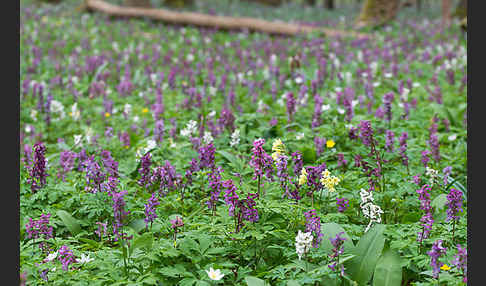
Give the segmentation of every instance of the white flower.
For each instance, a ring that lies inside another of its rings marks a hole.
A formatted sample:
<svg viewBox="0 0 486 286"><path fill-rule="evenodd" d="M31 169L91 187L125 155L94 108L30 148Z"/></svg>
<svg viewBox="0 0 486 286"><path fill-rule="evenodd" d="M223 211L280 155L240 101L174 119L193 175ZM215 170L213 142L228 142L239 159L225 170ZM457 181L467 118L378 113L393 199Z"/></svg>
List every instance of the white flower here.
<svg viewBox="0 0 486 286"><path fill-rule="evenodd" d="M212 110L208 115L208 117L214 117L216 115L216 111L214 110Z"/></svg>
<svg viewBox="0 0 486 286"><path fill-rule="evenodd" d="M451 141L453 141L457 138L457 134L453 134L449 136L448 135L448 140Z"/></svg>
<svg viewBox="0 0 486 286"><path fill-rule="evenodd" d="M81 113L80 115L80 111L77 107L77 103L74 103L71 107L71 114L70 114L73 119L74 120L76 121L80 119Z"/></svg>
<svg viewBox="0 0 486 286"><path fill-rule="evenodd" d="M422 85L418 82L413 82L412 85L413 88L416 88L421 86Z"/></svg>
<svg viewBox="0 0 486 286"><path fill-rule="evenodd" d="M50 111L54 113L59 113L63 111L64 109L64 107L62 103L58 101L52 99L50 107Z"/></svg>
<svg viewBox="0 0 486 286"><path fill-rule="evenodd" d="M50 253L44 260L44 262L48 262L53 260L57 257L58 253L57 250L56 252Z"/></svg>
<svg viewBox="0 0 486 286"><path fill-rule="evenodd" d="M303 80L302 77L299 76L295 78L295 83L300 84L304 81Z"/></svg>
<svg viewBox="0 0 486 286"><path fill-rule="evenodd" d="M232 147L239 144L240 140L240 133L239 129L235 129L235 131L231 134L231 138L230 145Z"/></svg>
<svg viewBox="0 0 486 286"><path fill-rule="evenodd" d="M355 107L359 102L359 100L352 100L351 104L352 102L352 107Z"/></svg>
<svg viewBox="0 0 486 286"><path fill-rule="evenodd" d="M303 139L304 138L304 134L302 131L300 134L299 132L296 136L296 139L299 140Z"/></svg>
<svg viewBox="0 0 486 286"><path fill-rule="evenodd" d="M124 112L127 116L128 115L131 113L132 109L132 105L127 103L124 105Z"/></svg>
<svg viewBox="0 0 486 286"><path fill-rule="evenodd" d="M31 125L26 125L25 128L25 132L27 133L29 133L33 130L32 129Z"/></svg>
<svg viewBox="0 0 486 286"><path fill-rule="evenodd" d="M312 232L309 232L303 233L300 229L295 239L296 243L295 241L296 252L299 258L300 261L302 257L302 256L310 250L313 239Z"/></svg>
<svg viewBox="0 0 486 286"><path fill-rule="evenodd" d="M394 75L391 73L384 73L384 77L389 78L390 78Z"/></svg>
<svg viewBox="0 0 486 286"><path fill-rule="evenodd" d="M91 140L93 136L93 132L94 133L92 128L90 127L86 130L86 134L85 136L88 143L91 143Z"/></svg>
<svg viewBox="0 0 486 286"><path fill-rule="evenodd" d="M330 109L330 105L329 104L325 105L327 104L321 106L321 111L326 111Z"/></svg>
<svg viewBox="0 0 486 286"><path fill-rule="evenodd" d="M147 141L147 147L145 148L148 152L148 150L156 148L156 141L152 139L151 139Z"/></svg>
<svg viewBox="0 0 486 286"><path fill-rule="evenodd" d="M82 139L82 135L80 134L78 135L74 135L74 146L76 146L81 143Z"/></svg>
<svg viewBox="0 0 486 286"><path fill-rule="evenodd" d="M170 146L171 148L175 148L176 146L176 144L170 136L169 140Z"/></svg>
<svg viewBox="0 0 486 286"><path fill-rule="evenodd" d="M139 116L134 116L133 119L134 122L138 122L139 120Z"/></svg>
<svg viewBox="0 0 486 286"><path fill-rule="evenodd" d="M193 54L189 54L186 56L186 60L190 62L192 62L194 59L194 55Z"/></svg>
<svg viewBox="0 0 486 286"><path fill-rule="evenodd" d="M30 116L33 121L37 121L37 117L38 111L35 109L31 109Z"/></svg>
<svg viewBox="0 0 486 286"><path fill-rule="evenodd" d="M370 220L365 230L365 232L367 232L371 226L373 222L380 223L381 223L381 215L383 212L381 208L377 205L374 204L373 201L372 193L367 191L363 189L361 189L360 194L362 202L360 204L361 209L363 212L364 216L369 218Z"/></svg>
<svg viewBox="0 0 486 286"><path fill-rule="evenodd" d="M224 276L219 269L214 270L211 266L210 269L211 270L204 270L206 271L208 275L211 280L217 280L215 281L221 280Z"/></svg>
<svg viewBox="0 0 486 286"><path fill-rule="evenodd" d="M214 140L210 132L206 131L205 132L203 137L203 141L207 144L211 143Z"/></svg>
<svg viewBox="0 0 486 286"><path fill-rule="evenodd" d="M374 82L373 85L373 87L377 87L381 85L381 83L379 82Z"/></svg>
<svg viewBox="0 0 486 286"><path fill-rule="evenodd" d="M344 114L345 112L345 110L339 107L338 106L337 110L339 114Z"/></svg>
<svg viewBox="0 0 486 286"><path fill-rule="evenodd" d="M190 120L187 124L185 129L182 129L180 133L182 137L183 136L186 137L197 132L197 122L193 120Z"/></svg>
<svg viewBox="0 0 486 286"><path fill-rule="evenodd" d="M88 255L85 255L83 252L81 255L81 258L76 260L78 261L76 262L80 263L84 263L82 264L90 262L94 260L94 258L90 258L88 253Z"/></svg>

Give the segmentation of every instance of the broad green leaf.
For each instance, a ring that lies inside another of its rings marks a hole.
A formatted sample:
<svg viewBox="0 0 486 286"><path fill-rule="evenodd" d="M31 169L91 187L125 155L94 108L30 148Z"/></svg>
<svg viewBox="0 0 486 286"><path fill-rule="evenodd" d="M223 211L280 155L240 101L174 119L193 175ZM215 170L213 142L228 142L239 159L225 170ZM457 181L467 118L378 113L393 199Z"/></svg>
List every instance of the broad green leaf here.
<svg viewBox="0 0 486 286"><path fill-rule="evenodd" d="M144 219L136 219L132 221L128 224L128 227L132 228L134 231L138 233L139 232L146 227L146 225L144 221Z"/></svg>
<svg viewBox="0 0 486 286"><path fill-rule="evenodd" d="M447 201L447 195L445 194L440 194L432 200L431 205L433 207L437 210L436 211L440 210L446 205Z"/></svg>
<svg viewBox="0 0 486 286"><path fill-rule="evenodd" d="M247 286L265 286L265 281L256 277L251 276L247 276L246 278L245 276L245 281L247 284Z"/></svg>
<svg viewBox="0 0 486 286"><path fill-rule="evenodd" d="M389 249L380 257L376 265L373 277L373 286L400 286L402 281L402 272L401 259L399 255L395 250Z"/></svg>
<svg viewBox="0 0 486 286"><path fill-rule="evenodd" d="M287 286L300 286L300 283L298 281L294 280L290 280L287 282Z"/></svg>
<svg viewBox="0 0 486 286"><path fill-rule="evenodd" d="M365 233L358 242L353 252L357 256L345 263L345 265L350 277L360 285L366 285L370 280L373 274L377 262L383 250L385 239L383 232L384 232L385 226L381 224L377 224Z"/></svg>
<svg viewBox="0 0 486 286"><path fill-rule="evenodd" d="M333 248L329 238L333 238L342 231L344 234L340 236L346 239L343 244L343 248L345 253L350 253L354 249L354 245L350 237L339 224L331 222L332 223L326 223L321 225L321 232L323 235L322 240L320 246L327 254L330 254Z"/></svg>
<svg viewBox="0 0 486 286"><path fill-rule="evenodd" d="M148 251L151 250L153 242L153 234L149 232L147 232L136 238L131 246L130 252L133 252L134 249L141 248L146 248Z"/></svg>
<svg viewBox="0 0 486 286"><path fill-rule="evenodd" d="M58 210L56 213L71 233L73 235L77 235L80 231L81 233L81 227L78 221L67 212L63 210Z"/></svg>

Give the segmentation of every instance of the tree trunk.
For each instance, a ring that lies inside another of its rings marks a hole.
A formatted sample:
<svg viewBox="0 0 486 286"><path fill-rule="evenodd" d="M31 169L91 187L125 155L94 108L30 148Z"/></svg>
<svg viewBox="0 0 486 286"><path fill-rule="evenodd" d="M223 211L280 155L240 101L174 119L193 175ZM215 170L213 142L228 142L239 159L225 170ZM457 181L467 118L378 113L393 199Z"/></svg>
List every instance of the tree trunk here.
<svg viewBox="0 0 486 286"><path fill-rule="evenodd" d="M395 18L400 6L400 0L366 0L363 5L361 12L356 21L356 25L358 28L369 25L374 26L378 26L382 25L391 20Z"/></svg>
<svg viewBox="0 0 486 286"><path fill-rule="evenodd" d="M163 9L156 9L132 7L124 7L111 4L101 0L85 0L85 9L89 11L97 11L105 13L111 16L126 17L145 17L173 24L181 24L217 28L229 30L241 30L243 29L273 34L288 35L297 35L314 31L320 32L327 36L333 37L335 36L361 38L366 38L370 39L374 36L365 33L361 33L353 31L346 31L321 27L317 27L301 24L296 24L258 19L245 17L237 17L217 16L191 12L180 12Z"/></svg>
<svg viewBox="0 0 486 286"><path fill-rule="evenodd" d="M449 0L442 0L442 23L441 21L442 27L449 26L451 17L450 9L451 5L451 1Z"/></svg>
<svg viewBox="0 0 486 286"><path fill-rule="evenodd" d="M333 10L335 7L335 5L334 0L325 0L325 8L329 10Z"/></svg>
<svg viewBox="0 0 486 286"><path fill-rule="evenodd" d="M452 17L456 17L460 19L465 19L463 18L467 17L467 0L460 0L454 11L452 15Z"/></svg>
<svg viewBox="0 0 486 286"><path fill-rule="evenodd" d="M131 7L137 7L150 8L151 6L151 4L150 0L125 0L124 2L124 6Z"/></svg>

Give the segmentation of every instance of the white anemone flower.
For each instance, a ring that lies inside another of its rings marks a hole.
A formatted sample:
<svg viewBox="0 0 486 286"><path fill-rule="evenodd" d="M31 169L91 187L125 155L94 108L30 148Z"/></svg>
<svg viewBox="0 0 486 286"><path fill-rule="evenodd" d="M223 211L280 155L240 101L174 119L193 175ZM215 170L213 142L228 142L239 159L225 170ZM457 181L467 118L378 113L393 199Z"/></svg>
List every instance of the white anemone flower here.
<svg viewBox="0 0 486 286"><path fill-rule="evenodd" d="M56 252L50 253L44 260L44 262L48 262L53 260L57 257L58 253L57 250Z"/></svg>
<svg viewBox="0 0 486 286"><path fill-rule="evenodd" d="M90 262L94 260L94 258L90 258L89 255L90 254L86 255L83 252L80 259L77 259L78 264L79 263L83 263L82 264Z"/></svg>
<svg viewBox="0 0 486 286"><path fill-rule="evenodd" d="M204 270L206 271L208 275L211 280L215 280L217 281L221 280L224 276L219 269L214 270L211 266L210 269L211 270Z"/></svg>

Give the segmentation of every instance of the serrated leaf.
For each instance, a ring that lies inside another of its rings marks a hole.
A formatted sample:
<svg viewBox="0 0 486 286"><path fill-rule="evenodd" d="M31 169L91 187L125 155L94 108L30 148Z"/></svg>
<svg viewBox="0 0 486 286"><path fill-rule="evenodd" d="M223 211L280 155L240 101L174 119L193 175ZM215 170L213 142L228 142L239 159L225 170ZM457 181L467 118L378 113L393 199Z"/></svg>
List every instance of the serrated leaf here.
<svg viewBox="0 0 486 286"><path fill-rule="evenodd" d="M401 259L399 255L395 250L390 249L383 253L383 254L377 262L373 277L373 286L400 286L402 281L402 272Z"/></svg>
<svg viewBox="0 0 486 286"><path fill-rule="evenodd" d="M381 224L378 224L373 226L370 230L361 237L353 252L357 256L345 263L349 276L360 285L366 285L371 279L377 262L382 252L385 241L384 233L385 226Z"/></svg>
<svg viewBox="0 0 486 286"><path fill-rule="evenodd" d="M58 210L56 213L57 215L68 229L71 233L74 236L81 232L81 227L78 221L67 212L63 210Z"/></svg>

